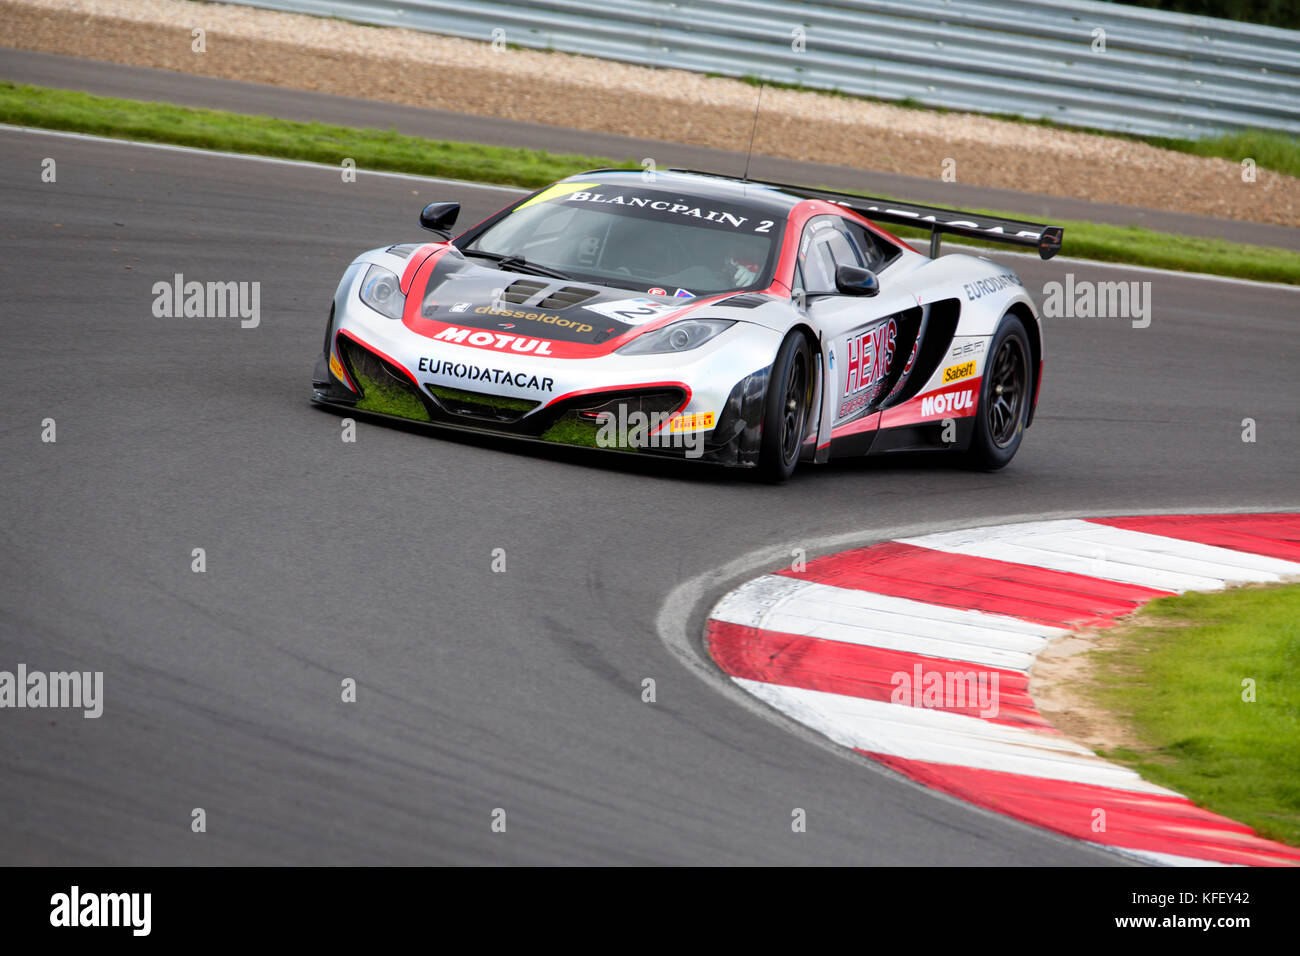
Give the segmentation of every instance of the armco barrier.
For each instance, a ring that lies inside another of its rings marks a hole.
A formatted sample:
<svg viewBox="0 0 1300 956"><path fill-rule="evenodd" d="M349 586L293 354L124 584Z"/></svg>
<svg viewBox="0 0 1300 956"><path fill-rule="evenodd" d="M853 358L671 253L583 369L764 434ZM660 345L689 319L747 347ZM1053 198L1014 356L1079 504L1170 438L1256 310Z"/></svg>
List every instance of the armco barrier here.
<svg viewBox="0 0 1300 956"><path fill-rule="evenodd" d="M821 4L790 0L559 0L543 2L464 0L234 0L245 5L316 14L484 40L499 39L528 48L551 49L642 64L740 76L953 109L1012 114L1083 126L1148 135L1197 137L1232 128L1257 127L1300 134L1300 32L1087 0L882 0L833 0Z"/></svg>

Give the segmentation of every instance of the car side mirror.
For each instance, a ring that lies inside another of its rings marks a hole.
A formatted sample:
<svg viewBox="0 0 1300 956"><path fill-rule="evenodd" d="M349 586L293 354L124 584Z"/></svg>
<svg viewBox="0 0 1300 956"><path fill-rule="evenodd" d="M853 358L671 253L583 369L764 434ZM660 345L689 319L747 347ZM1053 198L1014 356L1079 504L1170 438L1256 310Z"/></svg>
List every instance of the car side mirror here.
<svg viewBox="0 0 1300 956"><path fill-rule="evenodd" d="M880 290L879 281L877 277L871 270L851 265L839 265L836 270L835 278L838 291L844 295L876 296Z"/></svg>
<svg viewBox="0 0 1300 956"><path fill-rule="evenodd" d="M456 202L434 202L425 206L419 217L420 226L450 239L450 231L459 216L460 204Z"/></svg>

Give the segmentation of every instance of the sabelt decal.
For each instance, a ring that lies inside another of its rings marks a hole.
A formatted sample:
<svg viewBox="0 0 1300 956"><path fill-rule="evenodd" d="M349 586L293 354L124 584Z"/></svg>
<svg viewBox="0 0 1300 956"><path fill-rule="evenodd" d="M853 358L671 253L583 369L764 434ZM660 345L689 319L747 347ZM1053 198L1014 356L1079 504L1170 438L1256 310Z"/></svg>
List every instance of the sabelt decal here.
<svg viewBox="0 0 1300 956"><path fill-rule="evenodd" d="M966 378L974 374L976 367L976 362L972 360L967 362L956 365L946 367L943 371L942 378L942 382L946 384Z"/></svg>
<svg viewBox="0 0 1300 956"><path fill-rule="evenodd" d="M477 382L481 381L499 385L507 385L521 389L544 392L552 392L554 379L525 372L513 372L507 369L483 367L471 364L421 357L418 362L417 370L435 375Z"/></svg>
<svg viewBox="0 0 1300 956"><path fill-rule="evenodd" d="M712 412L676 416L669 421L669 432L690 432L714 428L716 415Z"/></svg>

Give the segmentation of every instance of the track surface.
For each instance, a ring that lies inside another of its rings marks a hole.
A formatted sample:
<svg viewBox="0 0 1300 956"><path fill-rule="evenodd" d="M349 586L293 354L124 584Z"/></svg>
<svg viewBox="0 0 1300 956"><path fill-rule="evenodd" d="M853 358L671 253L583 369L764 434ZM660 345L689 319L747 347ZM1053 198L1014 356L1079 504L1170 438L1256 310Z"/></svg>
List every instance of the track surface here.
<svg viewBox="0 0 1300 956"><path fill-rule="evenodd" d="M1008 257L1033 292L1070 270L1080 279L1150 279L1156 308L1150 329L1115 320L1053 321L1040 414L1013 466L992 476L914 460L810 467L778 489L729 473L359 424L356 444L340 442L340 418L308 406L309 382L331 292L342 268L361 249L420 236L414 217L425 201L460 198L467 223L506 203L509 193L366 176L344 185L336 172L0 130L1 269L7 383L0 441L0 668L105 670L105 716L93 721L63 710L0 712L0 863L250 863L583 862L1104 865L1115 858L967 808L805 741L733 702L687 671L655 634L662 601L680 582L771 544L906 525L957 526L1030 513L1296 506L1296 447L1300 434L1293 346L1299 291ZM151 285L180 271L187 279L261 281L262 325L245 331L232 319L154 319ZM790 833L791 807L808 810L808 833ZM58 183L40 183L41 158L57 158ZM341 678L358 680L358 703L340 703ZM191 808L207 810L208 833L190 833ZM1241 419L1257 419L1259 442L1242 444ZM491 549L506 548L508 572L490 573ZM495 807L508 810L508 833L489 832ZM57 419L57 444L39 441L43 418ZM657 680L658 704L640 702L644 677ZM207 549L207 573L190 572L193 547Z"/></svg>

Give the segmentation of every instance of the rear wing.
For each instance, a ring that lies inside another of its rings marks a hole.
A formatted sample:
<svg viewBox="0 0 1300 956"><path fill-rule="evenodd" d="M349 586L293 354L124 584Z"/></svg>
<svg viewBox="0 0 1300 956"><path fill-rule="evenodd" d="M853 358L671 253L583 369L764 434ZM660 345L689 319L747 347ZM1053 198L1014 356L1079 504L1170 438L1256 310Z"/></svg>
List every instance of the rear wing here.
<svg viewBox="0 0 1300 956"><path fill-rule="evenodd" d="M1063 238L1063 227L1028 222L911 203L757 180L744 180L760 185L773 187L787 193L811 199L819 199L843 206L873 221L917 227L930 230L929 255L933 258L939 256L941 235L945 233L996 242L1036 248L1041 259L1050 259L1060 251Z"/></svg>

